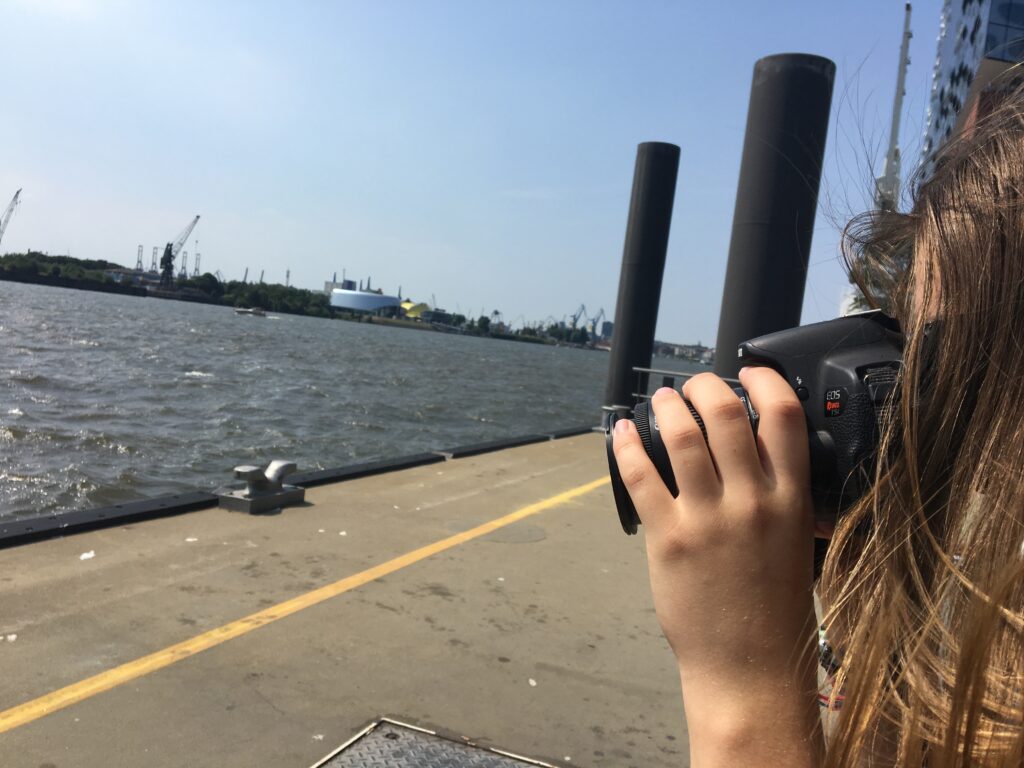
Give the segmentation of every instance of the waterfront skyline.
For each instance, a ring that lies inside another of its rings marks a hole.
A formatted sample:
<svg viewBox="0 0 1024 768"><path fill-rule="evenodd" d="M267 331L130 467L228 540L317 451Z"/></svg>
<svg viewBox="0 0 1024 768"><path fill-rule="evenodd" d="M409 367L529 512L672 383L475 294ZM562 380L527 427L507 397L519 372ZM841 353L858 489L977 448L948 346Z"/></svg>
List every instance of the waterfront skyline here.
<svg viewBox="0 0 1024 768"><path fill-rule="evenodd" d="M705 4L539 3L500 8L468 3L311 3L296 7L237 3L168 5L72 0L3 3L8 42L0 56L9 77L0 137L7 161L0 171L0 205L22 186L24 202L4 238L4 252L31 248L134 265L137 245L144 245L144 263L198 213L204 216L196 232L205 271L220 270L229 280L266 273L266 280L317 289L336 272L373 283L469 315L500 309L508 320L560 318L584 302L591 313L614 308L636 144L650 139L678 143L682 156L657 337L714 345L753 63L761 56L795 49L831 57L838 67L824 177L803 317L806 323L835 316L846 282L837 260L835 223L870 203L870 176L879 173L895 82L904 3L873 1L837 9L800 1L769 9L758 3ZM904 169L915 167L925 117L941 2L916 2L903 125Z"/></svg>

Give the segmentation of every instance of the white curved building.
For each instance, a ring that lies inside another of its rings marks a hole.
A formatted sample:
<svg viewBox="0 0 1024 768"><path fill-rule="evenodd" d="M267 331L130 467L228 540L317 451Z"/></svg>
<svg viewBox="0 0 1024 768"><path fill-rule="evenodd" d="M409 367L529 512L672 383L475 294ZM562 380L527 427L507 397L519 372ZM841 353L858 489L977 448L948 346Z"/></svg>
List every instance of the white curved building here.
<svg viewBox="0 0 1024 768"><path fill-rule="evenodd" d="M389 308L398 308L401 303L400 297L387 295L373 291L339 288L333 288L330 293L330 305L335 308L352 311L367 312L376 312Z"/></svg>

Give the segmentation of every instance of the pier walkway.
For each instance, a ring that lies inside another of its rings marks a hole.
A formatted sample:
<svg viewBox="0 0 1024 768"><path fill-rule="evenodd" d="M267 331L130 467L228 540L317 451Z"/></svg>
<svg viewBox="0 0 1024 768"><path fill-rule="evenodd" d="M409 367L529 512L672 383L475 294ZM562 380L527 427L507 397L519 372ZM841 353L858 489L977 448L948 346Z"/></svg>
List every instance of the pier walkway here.
<svg viewBox="0 0 1024 768"><path fill-rule="evenodd" d="M561 766L686 766L688 753L675 665L652 610L640 537L623 536L614 512L601 435L587 434L308 489L306 505L263 517L212 509L0 550L0 764L8 768L108 768L112 766L262 766L308 768L382 715Z"/></svg>

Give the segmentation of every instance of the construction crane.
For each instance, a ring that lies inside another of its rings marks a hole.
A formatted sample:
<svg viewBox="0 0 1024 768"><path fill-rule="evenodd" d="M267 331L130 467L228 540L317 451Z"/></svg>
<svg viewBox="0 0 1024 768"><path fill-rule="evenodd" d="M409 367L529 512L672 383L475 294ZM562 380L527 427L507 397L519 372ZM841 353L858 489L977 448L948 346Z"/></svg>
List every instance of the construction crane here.
<svg viewBox="0 0 1024 768"><path fill-rule="evenodd" d="M895 211L898 202L900 179L900 152L898 144L903 99L905 95L905 79L910 60L908 53L909 45L912 34L910 27L912 7L908 1L905 5L905 17L898 69L896 91L894 99L889 141L882 175L876 179L876 187L875 204L877 209L884 211Z"/></svg>
<svg viewBox="0 0 1024 768"><path fill-rule="evenodd" d="M601 308L595 317L591 321L593 324L593 334L598 337L602 337L601 328L601 323L605 317L605 312L603 308Z"/></svg>
<svg viewBox="0 0 1024 768"><path fill-rule="evenodd" d="M161 271L161 286L169 287L173 284L174 278L174 261L189 236L195 227L201 217L197 214L191 222L182 232L173 243L169 242L166 246L160 263Z"/></svg>
<svg viewBox="0 0 1024 768"><path fill-rule="evenodd" d="M14 195L11 201L0 218L0 241L2 241L3 235L14 212L19 203L19 198L22 190L20 188Z"/></svg>
<svg viewBox="0 0 1024 768"><path fill-rule="evenodd" d="M577 327L578 323L581 316L585 319L587 318L585 305L581 304L577 311L572 315L572 320L571 327L574 331Z"/></svg>

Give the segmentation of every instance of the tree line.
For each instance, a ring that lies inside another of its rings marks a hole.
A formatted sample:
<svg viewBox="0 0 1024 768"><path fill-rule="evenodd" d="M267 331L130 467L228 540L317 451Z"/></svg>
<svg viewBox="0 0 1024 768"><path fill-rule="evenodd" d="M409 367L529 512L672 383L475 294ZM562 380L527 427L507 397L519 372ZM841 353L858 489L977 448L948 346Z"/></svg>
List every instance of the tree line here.
<svg viewBox="0 0 1024 768"><path fill-rule="evenodd" d="M277 284L228 281L223 282L210 272L199 276L174 280L172 286L158 289L155 295L165 298L173 298L238 307L260 308L265 311L319 317L338 317L355 320L362 317L331 308L328 296L323 293ZM143 296L150 294L144 286L114 279L113 274L129 274L122 265L102 260L86 260L63 256L53 256L37 252L0 255L0 279ZM431 324L444 326L465 334L539 343L565 343L583 346L589 343L591 337L584 328L573 328L560 324L525 326L514 331L495 321L500 316L496 311L492 316L482 315L475 319L459 314L447 315ZM152 279L155 289L160 276L154 275Z"/></svg>

